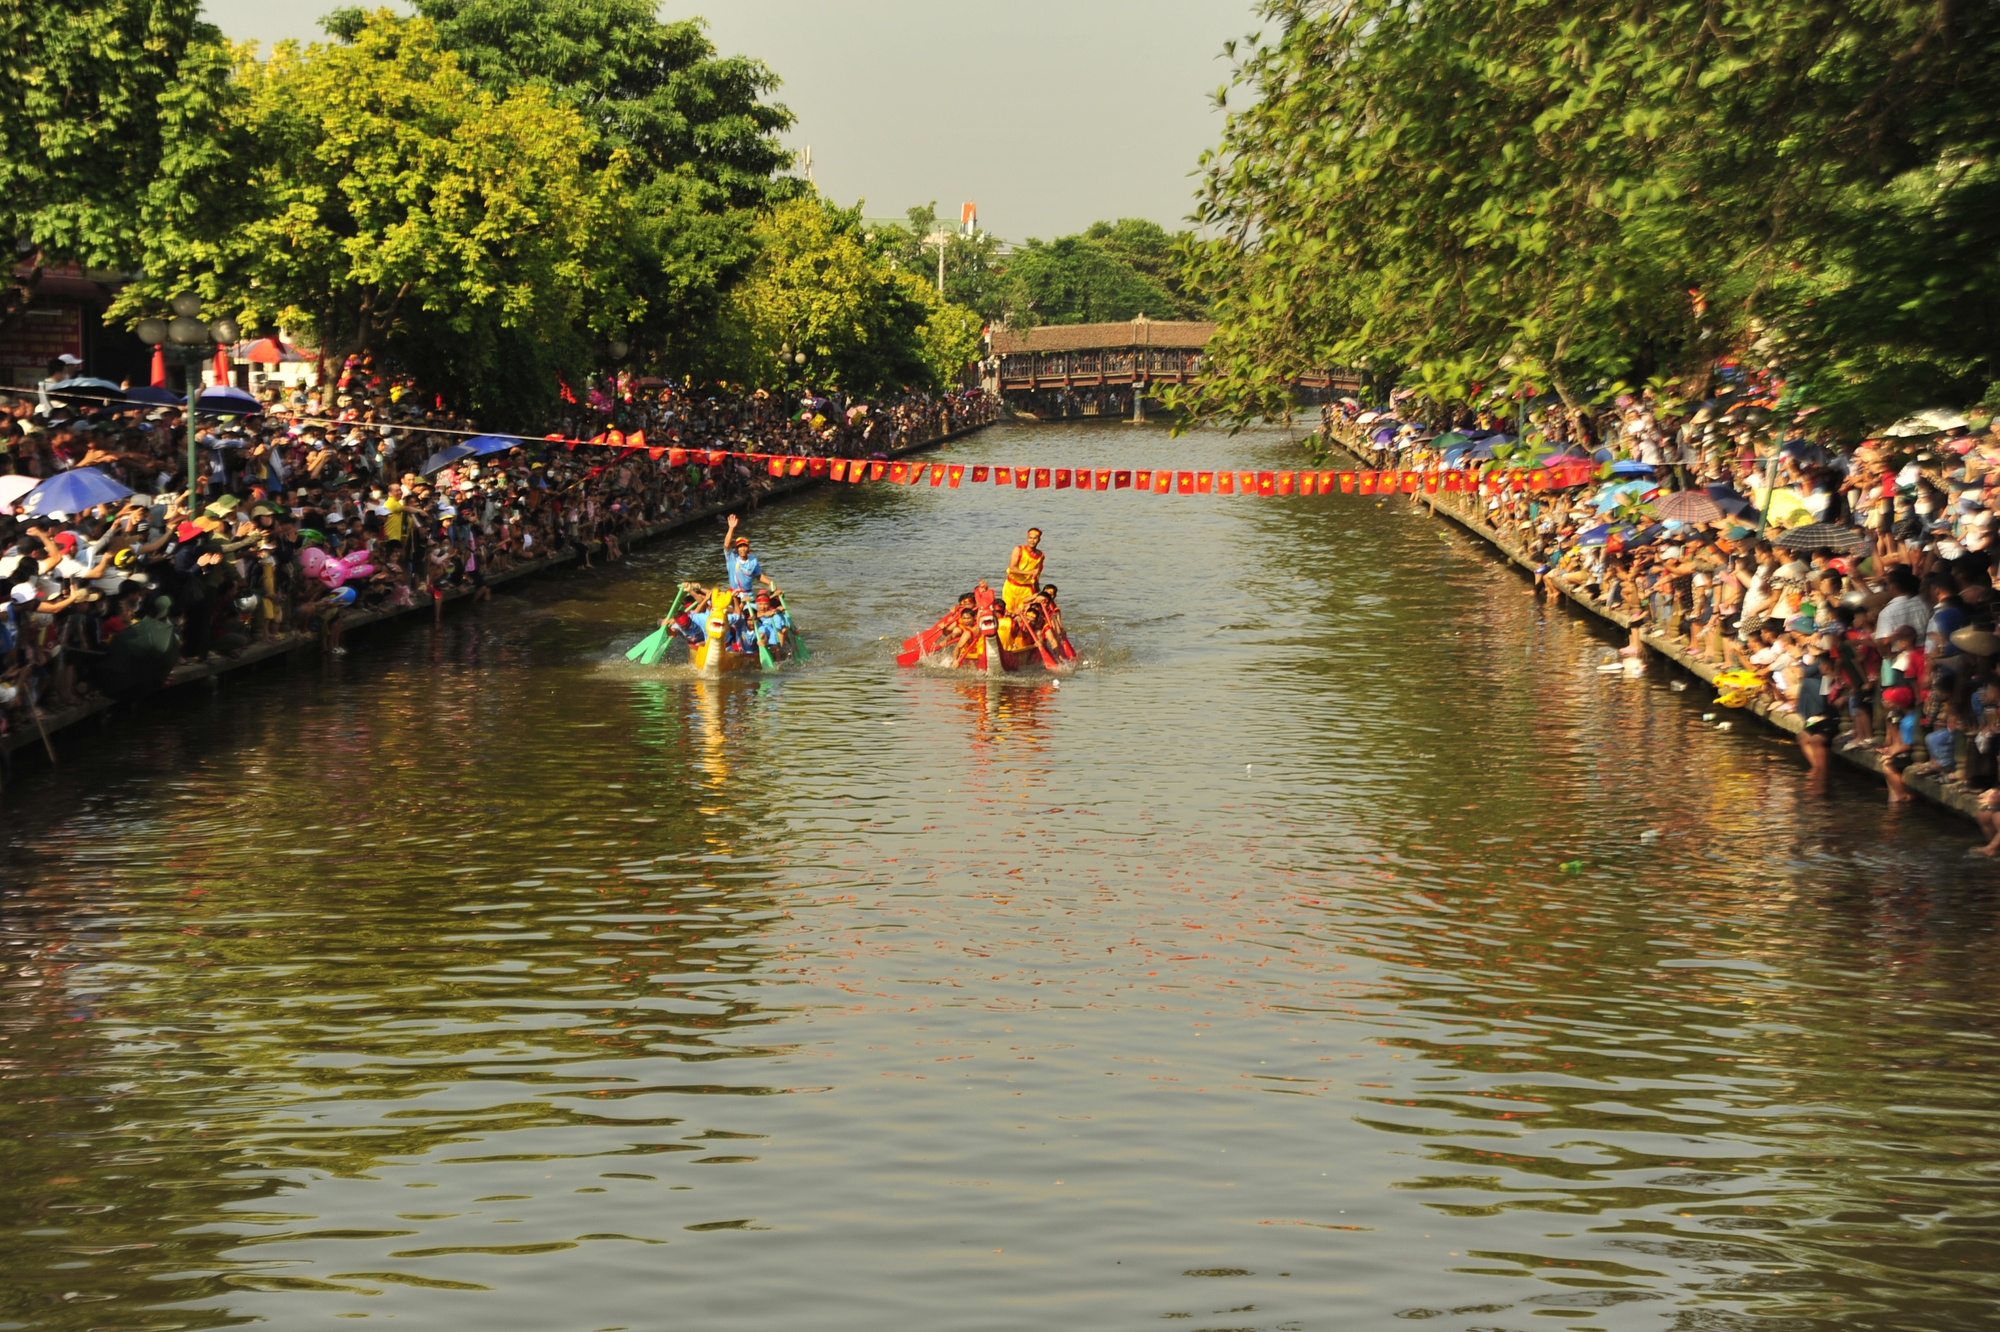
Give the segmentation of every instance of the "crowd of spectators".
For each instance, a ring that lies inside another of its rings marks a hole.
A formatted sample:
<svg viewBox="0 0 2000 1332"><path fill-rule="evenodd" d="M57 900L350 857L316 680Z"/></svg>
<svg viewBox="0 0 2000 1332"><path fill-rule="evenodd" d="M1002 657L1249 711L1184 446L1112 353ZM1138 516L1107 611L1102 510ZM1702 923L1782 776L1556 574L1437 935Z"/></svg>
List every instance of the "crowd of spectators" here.
<svg viewBox="0 0 2000 1332"><path fill-rule="evenodd" d="M52 366L50 382L0 401L0 736L97 697L133 697L158 686L175 666L297 635L316 635L326 652L341 654L340 627L354 610L418 607L462 588L484 599L491 575L562 552L617 561L628 533L719 508L750 508L779 481L738 454L873 458L991 417L994 404L977 390L869 403L830 393L725 395L621 376L586 388L552 438L479 437L481 453L455 458L480 427L420 398L411 385L357 359L326 389L270 387L230 416L198 414L195 488L188 494L186 421L181 408L129 402L107 387L65 390L66 366ZM70 513L38 499L80 479L112 498Z"/></svg>
<svg viewBox="0 0 2000 1332"><path fill-rule="evenodd" d="M1713 671L1722 703L1798 718L1801 748L1814 773L1824 773L1834 748L1877 750L1891 803L1910 800L1906 776L1929 773L1945 786L1977 794L1986 855L2000 853L2000 648L1994 576L2000 561L2000 439L1991 420L1944 411L1920 413L1852 446L1795 432L1802 423L1777 413L1770 388L1739 375L1699 402L1669 403L1650 394L1621 395L1601 408L1576 408L1554 401L1436 410L1400 398L1372 411L1350 397L1323 410L1326 431L1383 468L1466 470L1483 478L1444 499L1467 506L1549 579L1634 627L1628 658L1638 654L1641 629Z"/></svg>

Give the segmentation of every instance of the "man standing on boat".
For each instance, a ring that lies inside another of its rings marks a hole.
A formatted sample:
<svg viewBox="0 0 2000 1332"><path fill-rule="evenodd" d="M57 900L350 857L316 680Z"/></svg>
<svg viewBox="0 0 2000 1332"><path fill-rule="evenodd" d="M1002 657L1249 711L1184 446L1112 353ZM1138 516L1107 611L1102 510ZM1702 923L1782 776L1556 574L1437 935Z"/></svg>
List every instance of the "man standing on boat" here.
<svg viewBox="0 0 2000 1332"><path fill-rule="evenodd" d="M1026 605L1036 594L1040 585L1040 577L1046 556L1038 547L1043 533L1036 527L1027 531L1025 543L1013 549L1002 591L1002 599L1007 612L1011 615Z"/></svg>
<svg viewBox="0 0 2000 1332"><path fill-rule="evenodd" d="M736 514L730 514L724 544L725 565L731 590L747 602L753 593L755 584L760 581L770 591L776 592L775 584L763 573L759 560L750 553L750 543L747 537L736 537L739 520Z"/></svg>

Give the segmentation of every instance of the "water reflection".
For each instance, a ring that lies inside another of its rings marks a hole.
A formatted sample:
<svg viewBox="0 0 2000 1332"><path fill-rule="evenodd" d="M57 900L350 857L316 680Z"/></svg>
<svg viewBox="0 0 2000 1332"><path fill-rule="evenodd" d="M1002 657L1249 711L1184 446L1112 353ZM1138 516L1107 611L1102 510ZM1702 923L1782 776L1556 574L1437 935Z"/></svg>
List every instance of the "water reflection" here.
<svg viewBox="0 0 2000 1332"><path fill-rule="evenodd" d="M383 638L322 671L272 674L131 733L76 741L44 786L11 793L4 868L5 1318L39 1328L297 1325L357 1316L530 1328L736 1324L832 1327L1082 1325L1527 1327L1979 1327L1992 1320L1995 874L1939 852L1971 838L1933 815L1886 811L1860 782L1807 794L1794 753L1749 734L1720 735L1659 681L1598 675L1601 640L1461 540L1391 504L876 490L838 493L759 516L759 549L812 621L813 667L718 681L630 669L621 654L679 578L712 574L709 533L644 553L627 569L545 583L452 623ZM1088 666L1059 683L896 671L892 649L1033 522L1043 527ZM1278 442L1039 430L979 440L982 457L1240 459L1274 465ZM1164 524L1193 558L1164 571L1155 553Z"/></svg>

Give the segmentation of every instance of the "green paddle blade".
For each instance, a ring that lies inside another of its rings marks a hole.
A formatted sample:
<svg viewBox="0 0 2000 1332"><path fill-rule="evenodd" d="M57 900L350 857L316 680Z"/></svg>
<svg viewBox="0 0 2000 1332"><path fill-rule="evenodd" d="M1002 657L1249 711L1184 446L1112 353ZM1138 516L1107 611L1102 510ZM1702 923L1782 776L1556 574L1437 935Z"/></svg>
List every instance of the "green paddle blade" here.
<svg viewBox="0 0 2000 1332"><path fill-rule="evenodd" d="M802 636L794 626L792 631L793 637L793 654L796 660L801 663L809 663L811 658Z"/></svg>
<svg viewBox="0 0 2000 1332"><path fill-rule="evenodd" d="M638 661L644 664L653 664L664 644L667 630L661 627L626 652L628 660Z"/></svg>
<svg viewBox="0 0 2000 1332"><path fill-rule="evenodd" d="M757 645L758 652L762 669L767 670L775 669L775 663L767 645L760 636Z"/></svg>

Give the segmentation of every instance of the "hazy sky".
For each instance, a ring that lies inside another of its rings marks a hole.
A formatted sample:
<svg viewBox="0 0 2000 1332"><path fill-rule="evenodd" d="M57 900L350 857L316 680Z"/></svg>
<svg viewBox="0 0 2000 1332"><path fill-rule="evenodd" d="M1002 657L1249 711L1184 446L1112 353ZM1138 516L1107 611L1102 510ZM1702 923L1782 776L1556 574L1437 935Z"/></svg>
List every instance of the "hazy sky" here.
<svg viewBox="0 0 2000 1332"><path fill-rule="evenodd" d="M777 96L799 119L789 146L812 148L815 181L844 205L865 197L870 216L891 216L935 198L941 213L955 220L960 201L976 200L984 228L1011 240L1073 232L1098 219L1137 215L1177 228L1190 210L1197 156L1218 138L1222 119L1208 97L1228 75L1221 44L1256 28L1252 0L1024 0L978 5L949 0L672 0L663 17L702 13L720 50L760 57L784 79ZM333 0L207 0L208 13L230 36L264 41L320 38L316 21Z"/></svg>

